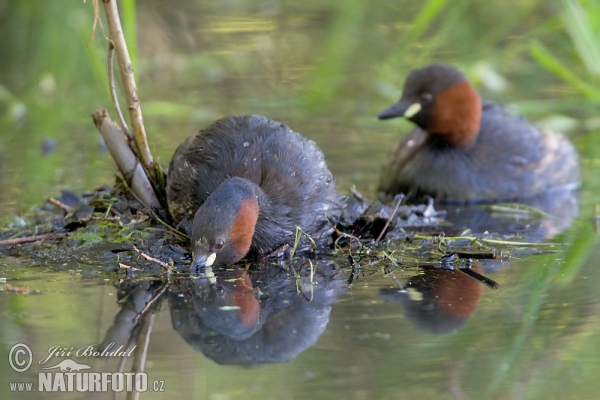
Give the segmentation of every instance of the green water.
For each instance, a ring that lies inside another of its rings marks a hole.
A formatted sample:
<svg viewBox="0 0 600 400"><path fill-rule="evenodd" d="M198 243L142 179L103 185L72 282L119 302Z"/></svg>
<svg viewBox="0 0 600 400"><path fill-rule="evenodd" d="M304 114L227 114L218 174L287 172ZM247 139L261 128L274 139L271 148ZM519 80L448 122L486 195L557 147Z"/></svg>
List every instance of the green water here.
<svg viewBox="0 0 600 400"><path fill-rule="evenodd" d="M349 265L333 280L321 311L326 327L315 337L316 343L287 362L250 368L221 365L191 347L173 327L171 304L164 298L153 318L145 366L150 380L164 380L164 394L142 393L141 398L250 399L310 398L389 399L405 398L492 399L595 399L600 394L600 305L597 238L592 220L600 182L597 172L600 147L599 104L593 94L600 89L600 76L586 64L566 25L567 1L390 1L241 1L138 1L135 22L124 15L125 27L136 53L134 66L151 150L164 166L181 140L220 116L242 113L261 113L286 124L319 143L343 193L352 185L373 196L381 162L400 133L411 128L405 120L376 121L375 115L398 98L403 79L412 68L435 62L451 63L465 71L485 98L507 103L536 123L566 132L581 153L582 172L580 215L569 228L556 234L552 241L565 244L558 253L534 254L522 251L501 262L482 262L481 270L502 286L494 291L458 274L428 279L416 269L397 270L394 275L402 285L426 283L435 290L443 279L471 296L459 322L442 333L432 334L431 326L420 322L399 294L382 295L381 290L399 287L391 274L367 273L348 287ZM105 77L105 43L101 29L88 47L93 16L92 3L52 1L0 1L0 221L8 223L64 188L79 192L114 182L115 167L101 145L90 114L99 107L111 108ZM27 296L0 292L0 392L3 398L82 398L82 393L10 393L9 382L37 381L38 363L54 345L75 349L102 341L119 311L117 281L121 276L106 276L87 265L69 264L68 268L0 255L0 275L16 286L28 286L32 292ZM26 373L13 372L7 361L10 348L20 341L32 347L35 365ZM539 45L551 53L576 79L565 81L531 52ZM600 42L596 2L582 1L593 29L592 41ZM297 301L294 280L287 287L291 301ZM55 150L45 155L44 143L52 142ZM93 363L85 358L75 358L80 363ZM575 80L586 83L583 92ZM65 357L55 357L52 366Z"/></svg>

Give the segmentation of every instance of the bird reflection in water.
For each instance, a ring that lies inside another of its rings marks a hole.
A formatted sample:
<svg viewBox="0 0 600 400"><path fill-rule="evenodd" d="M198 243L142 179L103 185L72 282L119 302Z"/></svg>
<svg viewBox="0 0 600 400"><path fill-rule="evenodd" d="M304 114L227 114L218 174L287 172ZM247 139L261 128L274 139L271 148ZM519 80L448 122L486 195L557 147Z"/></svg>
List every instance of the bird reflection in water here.
<svg viewBox="0 0 600 400"><path fill-rule="evenodd" d="M420 274L410 277L408 282L398 288L389 288L381 289L380 293L386 300L399 303L404 307L406 319L416 328L421 331L437 334L441 334L453 332L465 324L474 313L485 289L484 283L495 288L497 284L482 275L482 264L474 264L471 268L459 269L452 269L436 267L427 267L420 270Z"/></svg>
<svg viewBox="0 0 600 400"><path fill-rule="evenodd" d="M332 305L345 286L345 282L336 264L330 261L311 260L312 267L307 260L297 276L278 268L266 268L255 271L238 270L230 271L216 271L214 279L202 279L179 281L169 291L169 302L173 327L191 346L219 364L250 366L288 361L316 343L328 324Z"/></svg>
<svg viewBox="0 0 600 400"><path fill-rule="evenodd" d="M172 279L167 283L156 281L125 281L120 284L118 297L121 306L99 349L122 347L126 350L138 342L144 319L151 316L166 296L171 314L172 326L190 346L220 364L253 366L288 361L316 343L328 324L332 305L347 286L339 267L333 261L298 258L284 266L258 265L251 270L236 266L213 269L212 274L205 274L184 279Z"/></svg>

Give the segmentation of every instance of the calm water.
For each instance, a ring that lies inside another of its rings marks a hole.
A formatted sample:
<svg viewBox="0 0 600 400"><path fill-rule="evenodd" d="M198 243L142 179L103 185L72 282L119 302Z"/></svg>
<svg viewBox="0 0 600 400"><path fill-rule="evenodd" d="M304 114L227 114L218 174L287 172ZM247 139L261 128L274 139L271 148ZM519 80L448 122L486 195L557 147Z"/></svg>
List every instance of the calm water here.
<svg viewBox="0 0 600 400"><path fill-rule="evenodd" d="M570 223L519 224L519 233L565 245L552 252L515 251L508 259L478 262L472 267L500 284L495 291L460 272L406 268L387 273L372 267L348 284L350 265L318 260L312 284L306 266L298 280L276 268L266 272L230 271L215 281L174 279L156 304L155 313L141 319L136 329L131 321L146 301L162 290L162 282L145 279L119 281L124 276L105 274L106 266L80 263L59 264L0 256L0 276L13 286L28 286L30 295L0 292L0 398L110 398L111 394L11 393L9 382L36 382L42 367L55 365L67 357L94 367L93 371L115 371L119 360L56 354L44 365L37 364L56 346L72 351L103 342L125 343L134 328L139 352L148 337L144 369L150 381L164 381L164 393L144 392L141 398L250 399L310 398L391 399L403 398L496 399L595 399L600 395L600 301L597 239L592 219L600 182L595 172L600 148L596 106L538 64L528 54L532 39L544 44L579 76L587 76L561 23L561 2L474 1L458 6L440 0L426 3L432 14L420 13L422 5L403 1L245 1L166 2L148 1L138 4L136 73L149 139L156 156L166 165L178 142L220 116L239 113L260 113L283 122L320 144L343 192L352 185L373 196L380 164L398 134L411 128L405 121L375 121L374 116L398 97L401 84L411 68L432 62L453 63L467 72L485 98L507 102L531 119L549 127L566 129L582 155L583 184L578 218ZM9 1L0 5L0 118L0 221L18 224L18 216L65 188L82 191L113 182L114 166L100 144L89 114L99 107L110 108L104 77L105 44L100 31L88 49L92 18L91 3L66 5L61 1L33 2ZM21 341L32 349L34 364L28 372L16 373L7 361L10 348ZM122 370L131 371L133 354ZM418 24L434 14L429 26ZM511 17L498 18L510 7Z"/></svg>

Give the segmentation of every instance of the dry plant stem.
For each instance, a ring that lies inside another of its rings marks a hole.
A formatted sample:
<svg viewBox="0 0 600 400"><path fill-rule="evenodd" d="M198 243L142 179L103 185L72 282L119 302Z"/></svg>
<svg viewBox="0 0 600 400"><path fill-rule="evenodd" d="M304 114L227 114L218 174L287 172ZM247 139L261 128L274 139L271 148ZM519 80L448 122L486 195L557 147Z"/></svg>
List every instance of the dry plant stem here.
<svg viewBox="0 0 600 400"><path fill-rule="evenodd" d="M63 203L58 200L51 197L49 197L45 200L49 203L63 210L68 213L73 212L74 210L74 208Z"/></svg>
<svg viewBox="0 0 600 400"><path fill-rule="evenodd" d="M108 58L108 72L109 84L111 96L116 113L122 128L124 132L127 136L129 140L134 140L129 130L119 105L118 100L114 78L113 55L114 57L114 44L109 41Z"/></svg>
<svg viewBox="0 0 600 400"><path fill-rule="evenodd" d="M166 269L169 270L170 268L169 264L163 262L157 259L147 255L140 250L135 246L133 246L133 250L142 257L147 260L153 262Z"/></svg>
<svg viewBox="0 0 600 400"><path fill-rule="evenodd" d="M42 235L38 235L25 237L10 239L0 241L0 246L7 246L28 243L35 242L40 240L57 239L62 239L67 234L61 233L52 233L50 234Z"/></svg>
<svg viewBox="0 0 600 400"><path fill-rule="evenodd" d="M119 267L122 269L124 269L132 271L137 271L140 269L121 263L119 263Z"/></svg>
<svg viewBox="0 0 600 400"><path fill-rule="evenodd" d="M479 237L461 236L455 236L451 237L444 237L443 240L470 240L472 244L478 244L481 242L489 244L506 245L518 247L559 247L564 245L560 243L549 243L543 242L537 243L512 241L496 239L488 239ZM433 236L419 235L415 234L412 238L419 240L428 239L439 238L439 236Z"/></svg>
<svg viewBox="0 0 600 400"><path fill-rule="evenodd" d="M404 196L399 196L394 208L390 216L376 240L375 243L377 245L387 229L398 209L401 203L404 198Z"/></svg>
<svg viewBox="0 0 600 400"><path fill-rule="evenodd" d="M129 55L120 21L116 0L103 0L106 15L109 28L109 35L116 52L129 112L132 133L141 162L148 173L154 176L154 168L152 156L149 149L142 117L142 113L135 83L132 64Z"/></svg>
<svg viewBox="0 0 600 400"><path fill-rule="evenodd" d="M188 241L190 240L190 237L174 228L171 226L166 222L161 219L162 217L158 215L154 214L153 216L158 223L162 225L168 230L181 239Z"/></svg>
<svg viewBox="0 0 600 400"><path fill-rule="evenodd" d="M127 142L127 138L121 128L110 119L106 110L101 109L92 114L96 126L100 132L108 149L116 163L125 180L131 189L132 193L139 198L144 205L152 209L163 211L162 207L156 196L152 186L142 167L133 153Z"/></svg>

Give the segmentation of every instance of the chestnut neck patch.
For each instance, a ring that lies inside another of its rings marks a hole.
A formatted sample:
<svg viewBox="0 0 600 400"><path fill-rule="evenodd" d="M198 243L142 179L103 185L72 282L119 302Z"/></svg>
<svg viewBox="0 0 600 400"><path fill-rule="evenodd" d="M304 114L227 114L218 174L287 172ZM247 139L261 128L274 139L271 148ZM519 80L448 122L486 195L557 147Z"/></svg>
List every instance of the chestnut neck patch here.
<svg viewBox="0 0 600 400"><path fill-rule="evenodd" d="M242 200L231 229L230 235L230 239L239 258L243 258L248 252L251 246L257 220L258 220L259 210L258 202L253 198Z"/></svg>
<svg viewBox="0 0 600 400"><path fill-rule="evenodd" d="M480 129L482 107L480 98L477 92L467 80L464 80L451 86L436 96L434 106L430 112L430 123L426 131L432 135L442 135L448 143L455 147L462 148L468 148L474 144Z"/></svg>

